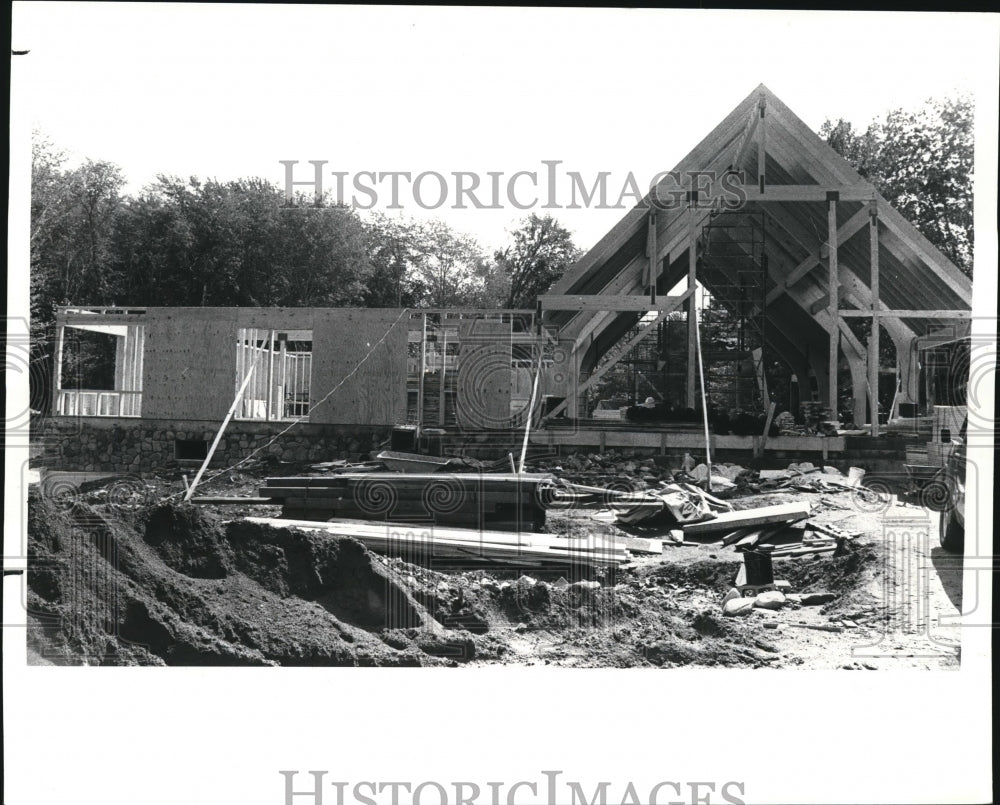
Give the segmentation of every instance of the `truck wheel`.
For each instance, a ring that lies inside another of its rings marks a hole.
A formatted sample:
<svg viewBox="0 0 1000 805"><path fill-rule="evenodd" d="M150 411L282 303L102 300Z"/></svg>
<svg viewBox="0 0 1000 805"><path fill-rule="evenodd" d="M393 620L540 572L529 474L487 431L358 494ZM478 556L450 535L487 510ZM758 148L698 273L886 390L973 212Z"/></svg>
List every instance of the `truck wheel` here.
<svg viewBox="0 0 1000 805"><path fill-rule="evenodd" d="M959 553L963 551L964 545L964 528L954 515L953 510L950 506L941 511L939 522L939 536L941 547L952 553Z"/></svg>

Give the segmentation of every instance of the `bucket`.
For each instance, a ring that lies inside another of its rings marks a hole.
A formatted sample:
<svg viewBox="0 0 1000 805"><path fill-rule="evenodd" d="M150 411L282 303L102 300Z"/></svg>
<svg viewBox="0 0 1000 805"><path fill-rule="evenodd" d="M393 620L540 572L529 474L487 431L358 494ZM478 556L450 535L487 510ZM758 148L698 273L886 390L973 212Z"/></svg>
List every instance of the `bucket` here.
<svg viewBox="0 0 1000 805"><path fill-rule="evenodd" d="M865 470L857 467L849 467L848 481L851 486L858 486L865 475Z"/></svg>

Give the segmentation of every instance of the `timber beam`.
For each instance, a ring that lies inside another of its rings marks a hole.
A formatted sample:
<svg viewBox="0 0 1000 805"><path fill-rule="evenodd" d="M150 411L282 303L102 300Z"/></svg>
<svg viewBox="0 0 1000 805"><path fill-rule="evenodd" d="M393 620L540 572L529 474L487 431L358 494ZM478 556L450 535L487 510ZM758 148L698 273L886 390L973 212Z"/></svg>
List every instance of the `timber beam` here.
<svg viewBox="0 0 1000 805"><path fill-rule="evenodd" d="M677 296L665 296L653 301L647 296L625 294L615 295L543 295L539 297L542 310L617 312L674 311L687 297L687 293Z"/></svg>
<svg viewBox="0 0 1000 805"><path fill-rule="evenodd" d="M821 244L820 250L812 253L798 264L786 277L783 282L769 292L766 298L768 305L804 277L823 264L824 259L829 260L830 241L828 240ZM861 229L869 223L869 213L866 207L854 215L838 228L836 235L838 244L845 242ZM821 255L825 250L826 256Z"/></svg>
<svg viewBox="0 0 1000 805"><path fill-rule="evenodd" d="M879 307L876 311L847 309L838 311L841 317L868 318L875 316L879 318L907 318L956 319L969 320L972 315L970 310L941 309L925 310L921 309L891 310Z"/></svg>
<svg viewBox="0 0 1000 805"><path fill-rule="evenodd" d="M840 185L780 185L776 184L766 185L762 192L759 186L749 185L738 185L730 188L731 193L742 195L747 202L814 202L823 203L827 202L831 194L836 194L837 200L845 202L867 202L875 199L875 190L871 184L863 182L854 184Z"/></svg>

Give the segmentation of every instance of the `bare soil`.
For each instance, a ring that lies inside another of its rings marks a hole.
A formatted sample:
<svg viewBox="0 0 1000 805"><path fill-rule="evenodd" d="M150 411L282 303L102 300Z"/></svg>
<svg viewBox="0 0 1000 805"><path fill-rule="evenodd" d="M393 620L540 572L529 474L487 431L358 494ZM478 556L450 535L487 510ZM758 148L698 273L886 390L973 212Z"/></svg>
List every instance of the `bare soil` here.
<svg viewBox="0 0 1000 805"><path fill-rule="evenodd" d="M805 667L809 668L958 667L958 642L937 626L940 618L960 611L961 563L937 549L936 518L894 499L890 511L864 512L845 498L793 492L745 497L735 502L739 508L805 499L817 504L817 520L862 533L838 555L774 559L775 577L787 580L795 593L828 592L836 597L821 607L790 602L778 611L755 609L746 618L723 617L721 604L741 565L740 555L716 542L665 547L663 556L647 556L597 574L539 573L437 565L430 567L372 553L356 540L256 525L241 519L246 514L277 515L267 507L199 507L163 499L177 487L166 481L139 485L131 496L90 493L69 501L45 500L34 491L29 495L29 656L33 662L65 664L418 666L504 664L594 667ZM549 514L547 530L563 535L618 531L616 526L598 524L585 510ZM900 514L930 517L929 539L915 544L886 538L885 517ZM234 474L217 494L247 494L259 479Z"/></svg>

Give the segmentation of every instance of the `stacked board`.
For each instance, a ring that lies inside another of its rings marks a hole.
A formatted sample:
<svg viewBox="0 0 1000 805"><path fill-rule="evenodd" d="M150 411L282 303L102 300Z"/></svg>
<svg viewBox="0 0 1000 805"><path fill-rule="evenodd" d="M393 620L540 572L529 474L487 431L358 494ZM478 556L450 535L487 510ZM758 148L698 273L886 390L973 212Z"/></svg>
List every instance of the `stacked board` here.
<svg viewBox="0 0 1000 805"><path fill-rule="evenodd" d="M282 517L324 521L332 517L370 520L438 524L468 528L516 531L538 531L545 523L544 496L552 485L552 476L545 474L452 473L408 474L368 472L364 473L344 473L331 476L303 476L267 478L264 486L259 488L259 496L283 506Z"/></svg>
<svg viewBox="0 0 1000 805"><path fill-rule="evenodd" d="M248 521L279 528L288 528L357 539L374 551L403 557L410 561L425 561L430 558L468 562L570 570L574 567L600 567L618 564L627 560L628 556L625 546L616 540L599 537L563 538L548 534L526 533L513 534L508 532L450 528L431 525L423 526L408 524L355 521L322 522L277 518L247 518ZM658 541L645 540L658 545L642 546L651 553L659 546Z"/></svg>

